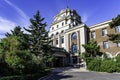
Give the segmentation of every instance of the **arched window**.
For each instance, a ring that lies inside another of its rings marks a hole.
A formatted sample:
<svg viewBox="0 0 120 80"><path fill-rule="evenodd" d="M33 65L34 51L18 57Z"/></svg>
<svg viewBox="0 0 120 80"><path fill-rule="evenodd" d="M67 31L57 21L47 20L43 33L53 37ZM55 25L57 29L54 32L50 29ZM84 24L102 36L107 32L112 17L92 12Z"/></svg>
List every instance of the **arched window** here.
<svg viewBox="0 0 120 80"><path fill-rule="evenodd" d="M78 39L77 38L77 33L75 31L73 34L72 32L71 39L72 40Z"/></svg>
<svg viewBox="0 0 120 80"><path fill-rule="evenodd" d="M50 36L53 37L55 35L53 34Z"/></svg>
<svg viewBox="0 0 120 80"><path fill-rule="evenodd" d="M77 44L75 44L71 46L71 50L73 53L77 52L78 48L77 50Z"/></svg>
<svg viewBox="0 0 120 80"><path fill-rule="evenodd" d="M64 30L62 30L61 33L64 33Z"/></svg>
<svg viewBox="0 0 120 80"><path fill-rule="evenodd" d="M60 34L58 33L57 31L56 35Z"/></svg>

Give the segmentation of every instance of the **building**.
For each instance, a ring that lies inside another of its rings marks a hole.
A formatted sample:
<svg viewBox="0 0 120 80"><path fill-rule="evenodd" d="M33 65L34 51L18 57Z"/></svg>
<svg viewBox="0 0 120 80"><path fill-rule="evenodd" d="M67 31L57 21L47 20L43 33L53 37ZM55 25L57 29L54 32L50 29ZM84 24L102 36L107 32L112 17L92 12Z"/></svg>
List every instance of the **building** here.
<svg viewBox="0 0 120 80"><path fill-rule="evenodd" d="M62 10L55 16L54 15L54 20L51 24L50 26L49 37L51 37L52 41L51 45L55 46L56 47L63 48L68 52L70 53L70 63L71 65L79 63L79 53L81 53L85 52L85 50L82 46L82 45L87 43L89 39L95 39L100 47L100 51L105 52L107 53L108 57L112 57L117 56L120 52L120 44L116 44L108 40L108 38L107 34L113 33L116 34L120 33L120 26L119 26L115 29L111 29L109 25L109 23L113 20L111 20L97 24L92 26L88 26L81 21L81 17L77 14L76 10L71 10L71 9L67 7L66 9Z"/></svg>

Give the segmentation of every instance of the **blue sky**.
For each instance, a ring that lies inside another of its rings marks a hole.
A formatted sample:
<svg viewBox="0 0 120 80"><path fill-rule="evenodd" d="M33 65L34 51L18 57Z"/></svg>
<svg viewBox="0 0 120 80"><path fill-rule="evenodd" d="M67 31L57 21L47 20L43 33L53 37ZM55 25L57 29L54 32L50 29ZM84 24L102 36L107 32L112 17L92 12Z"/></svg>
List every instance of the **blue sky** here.
<svg viewBox="0 0 120 80"><path fill-rule="evenodd" d="M28 25L30 25L29 19L33 17L37 10L39 10L42 17L45 17L45 22L47 22L47 26L48 25L46 29L49 30L49 26L52 21L53 21L53 17L58 13L61 11L59 10L65 9L67 5L68 5L70 9L75 9L82 18L82 21L89 26L92 25L109 20L115 17L119 14L120 14L120 0L0 0L0 38L4 37L4 34L7 32L11 32L9 31L15 27L15 26L20 25L22 27L28 27Z"/></svg>

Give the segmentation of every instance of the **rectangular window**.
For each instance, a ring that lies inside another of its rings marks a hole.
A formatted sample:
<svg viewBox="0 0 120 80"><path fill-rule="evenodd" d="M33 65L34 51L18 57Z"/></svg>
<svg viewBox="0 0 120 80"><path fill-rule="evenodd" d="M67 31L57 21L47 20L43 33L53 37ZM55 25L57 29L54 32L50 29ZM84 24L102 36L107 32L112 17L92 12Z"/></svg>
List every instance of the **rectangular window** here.
<svg viewBox="0 0 120 80"><path fill-rule="evenodd" d="M107 29L105 28L106 29L102 29L102 36L106 36L107 34Z"/></svg>
<svg viewBox="0 0 120 80"><path fill-rule="evenodd" d="M91 38L94 38L95 40L96 36L95 31L93 32L91 32Z"/></svg>
<svg viewBox="0 0 120 80"><path fill-rule="evenodd" d="M59 26L60 25L57 25L57 29Z"/></svg>
<svg viewBox="0 0 120 80"><path fill-rule="evenodd" d="M66 19L65 24L67 24L67 20Z"/></svg>
<svg viewBox="0 0 120 80"><path fill-rule="evenodd" d="M53 45L53 40L51 40L51 45Z"/></svg>
<svg viewBox="0 0 120 80"><path fill-rule="evenodd" d="M64 26L64 22L63 21L62 26Z"/></svg>
<svg viewBox="0 0 120 80"><path fill-rule="evenodd" d="M120 26L116 26L118 27L115 27L115 31L118 32L120 32Z"/></svg>
<svg viewBox="0 0 120 80"><path fill-rule="evenodd" d="M61 41L63 44L64 42L64 36L62 36Z"/></svg>
<svg viewBox="0 0 120 80"><path fill-rule="evenodd" d="M54 27L52 27L52 30L54 30Z"/></svg>
<svg viewBox="0 0 120 80"><path fill-rule="evenodd" d="M108 41L104 41L103 44L104 49L108 49L109 48Z"/></svg>
<svg viewBox="0 0 120 80"><path fill-rule="evenodd" d="M58 37L56 40L56 46L58 43Z"/></svg>
<svg viewBox="0 0 120 80"><path fill-rule="evenodd" d="M117 46L120 47L120 43L117 43Z"/></svg>

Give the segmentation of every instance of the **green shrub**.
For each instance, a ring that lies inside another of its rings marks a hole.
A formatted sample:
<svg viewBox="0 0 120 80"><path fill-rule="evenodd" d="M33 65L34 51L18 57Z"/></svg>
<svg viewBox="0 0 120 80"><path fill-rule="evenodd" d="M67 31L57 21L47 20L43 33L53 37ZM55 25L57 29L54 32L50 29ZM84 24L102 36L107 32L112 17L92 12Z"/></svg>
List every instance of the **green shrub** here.
<svg viewBox="0 0 120 80"><path fill-rule="evenodd" d="M48 75L50 73L50 69L46 69L44 72L33 74L26 75L20 76L7 76L0 78L0 80L37 80L41 77Z"/></svg>
<svg viewBox="0 0 120 80"><path fill-rule="evenodd" d="M101 64L101 59L94 58L94 59L89 62L87 66L88 69L92 71L100 71L101 67L100 68Z"/></svg>
<svg viewBox="0 0 120 80"><path fill-rule="evenodd" d="M24 80L24 77L20 76L8 76L0 78L0 80Z"/></svg>
<svg viewBox="0 0 120 80"><path fill-rule="evenodd" d="M116 58L116 72L120 72L120 56L119 54Z"/></svg>
<svg viewBox="0 0 120 80"><path fill-rule="evenodd" d="M115 62L111 59L108 60L106 59L102 61L101 66L101 71L104 72L110 72L108 73L115 72L116 71L116 67Z"/></svg>
<svg viewBox="0 0 120 80"><path fill-rule="evenodd" d="M118 63L116 63L116 72L120 72L120 62Z"/></svg>

